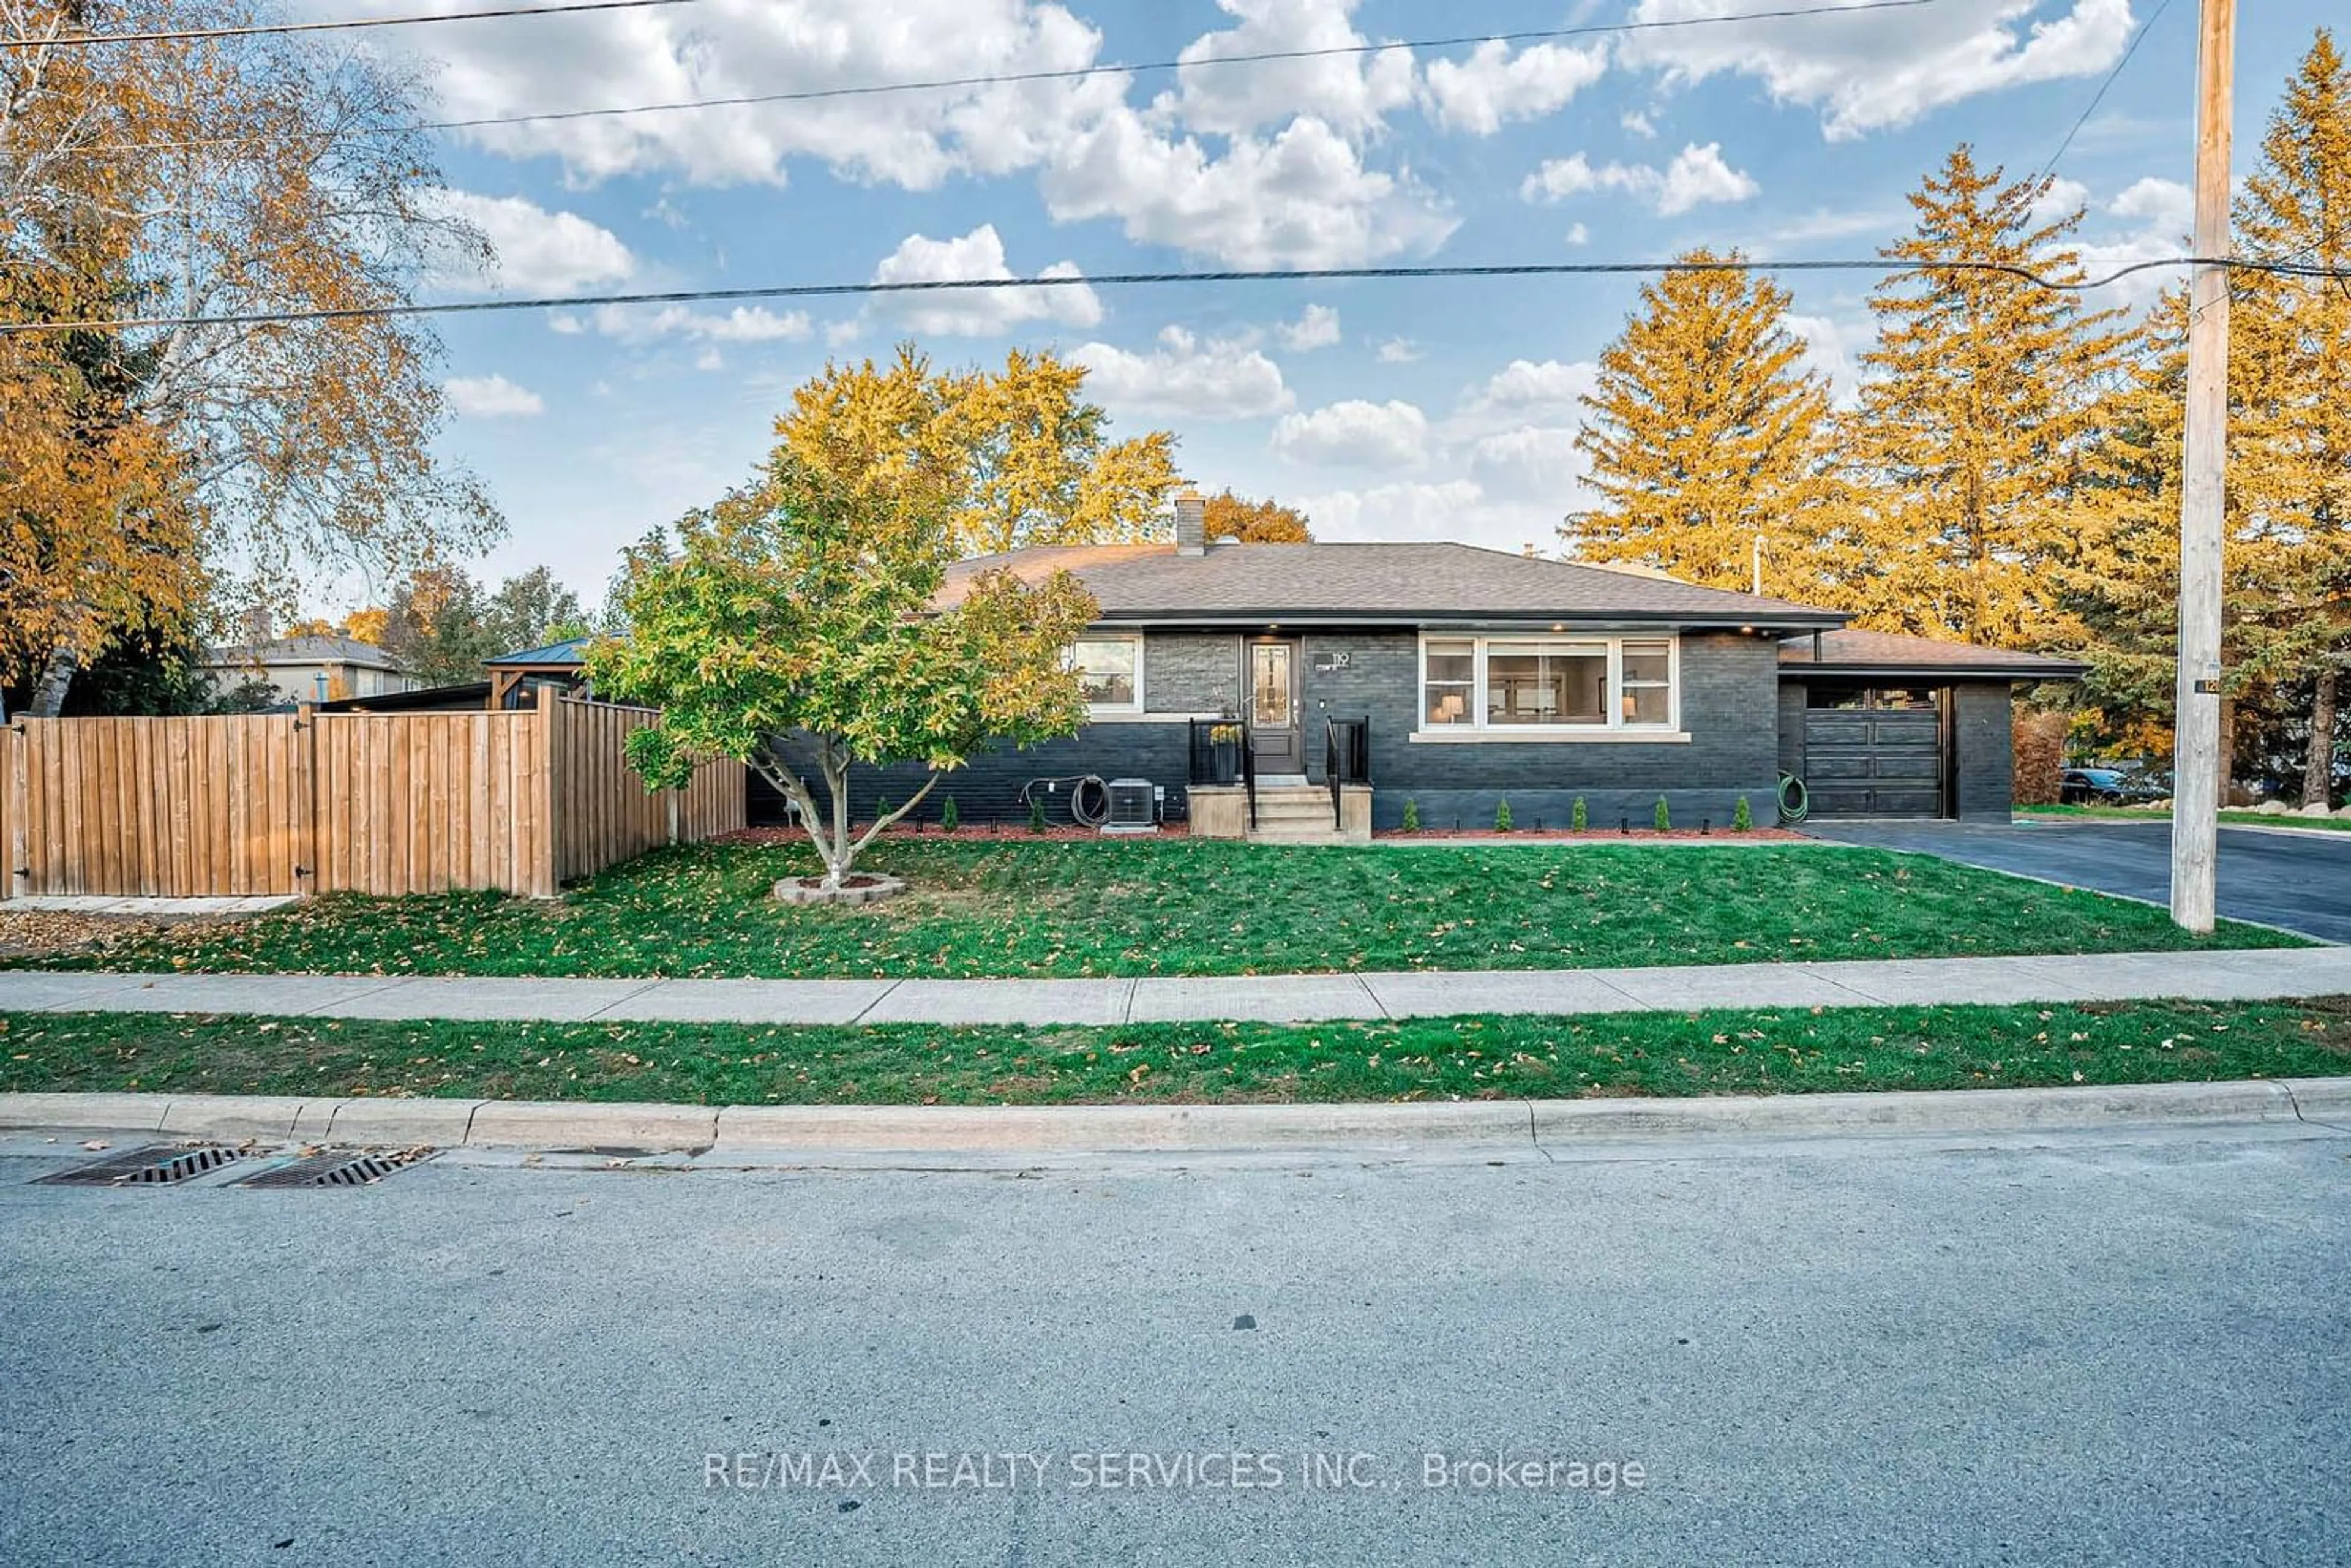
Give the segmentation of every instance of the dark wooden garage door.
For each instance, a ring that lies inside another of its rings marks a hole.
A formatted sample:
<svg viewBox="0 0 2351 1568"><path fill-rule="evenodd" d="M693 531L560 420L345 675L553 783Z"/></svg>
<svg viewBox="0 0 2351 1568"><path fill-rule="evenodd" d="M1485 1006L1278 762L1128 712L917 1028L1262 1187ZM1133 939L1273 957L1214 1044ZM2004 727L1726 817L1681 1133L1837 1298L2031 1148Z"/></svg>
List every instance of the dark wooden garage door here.
<svg viewBox="0 0 2351 1568"><path fill-rule="evenodd" d="M1805 779L1813 817L1938 817L1947 815L1947 693L1932 688L1814 688L1805 716Z"/></svg>

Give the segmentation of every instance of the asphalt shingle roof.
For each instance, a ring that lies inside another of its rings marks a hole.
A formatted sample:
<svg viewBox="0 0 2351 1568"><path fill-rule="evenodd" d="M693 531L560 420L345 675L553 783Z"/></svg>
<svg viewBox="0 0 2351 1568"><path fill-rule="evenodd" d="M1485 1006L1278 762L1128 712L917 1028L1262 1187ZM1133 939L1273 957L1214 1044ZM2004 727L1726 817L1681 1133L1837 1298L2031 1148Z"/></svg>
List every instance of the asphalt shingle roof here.
<svg viewBox="0 0 2351 1568"><path fill-rule="evenodd" d="M2012 676L2021 679L2070 679L2085 674L2089 666L2081 662L2005 649L1856 629L1842 629L1821 633L1818 659L1814 657L1814 638L1806 634L1782 643L1779 657L1783 667L1815 666L1824 670L1912 670Z"/></svg>
<svg viewBox="0 0 2351 1568"><path fill-rule="evenodd" d="M1103 621L1371 619L1399 621L1499 618L1684 620L1787 627L1835 626L1846 618L1841 612L1697 586L1669 579L1445 542L1405 543L1220 544L1198 557L1181 557L1168 544L1038 548L961 561L950 569L939 602L955 603L979 572L1004 568L1032 582L1064 569L1080 578L1099 601Z"/></svg>

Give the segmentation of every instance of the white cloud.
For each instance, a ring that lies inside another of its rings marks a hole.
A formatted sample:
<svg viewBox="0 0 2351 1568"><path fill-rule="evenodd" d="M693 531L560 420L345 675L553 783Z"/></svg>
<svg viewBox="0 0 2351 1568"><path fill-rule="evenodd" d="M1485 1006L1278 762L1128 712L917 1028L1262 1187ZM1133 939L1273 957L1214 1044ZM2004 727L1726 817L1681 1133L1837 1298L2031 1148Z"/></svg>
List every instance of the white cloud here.
<svg viewBox="0 0 2351 1568"><path fill-rule="evenodd" d="M1620 127L1629 134L1644 139L1654 139L1657 133L1653 123L1646 113L1638 111L1627 111L1620 117Z"/></svg>
<svg viewBox="0 0 2351 1568"><path fill-rule="evenodd" d="M1342 340L1340 318L1337 309L1317 304L1309 304L1297 322L1280 325L1275 329L1284 346L1294 352L1304 352L1336 344Z"/></svg>
<svg viewBox="0 0 2351 1568"><path fill-rule="evenodd" d="M926 335L987 337L1000 335L1026 322L1043 320L1081 329L1096 326L1103 316L1098 298L1091 287L1081 284L1069 287L949 291L876 297L875 309L915 333ZM883 283L1014 278L1000 236L991 223L958 238L942 241L912 235L877 266L873 281ZM1072 262L1048 267L1037 277L1073 279L1083 276Z"/></svg>
<svg viewBox="0 0 2351 1568"><path fill-rule="evenodd" d="M1613 162L1594 168L1583 152L1545 162L1521 183L1520 196L1528 202L1554 202L1589 191L1604 190L1634 195L1648 203L1662 216L1677 215L1702 204L1743 202L1758 193L1761 186L1745 172L1732 169L1721 158L1719 142L1687 145L1664 172L1647 165Z"/></svg>
<svg viewBox="0 0 2351 1568"><path fill-rule="evenodd" d="M2184 235L2192 231L2194 221L2194 196L2191 188L2179 182L2157 177L2145 177L2133 183L2107 204L2106 211L2114 216L2141 220L2151 228Z"/></svg>
<svg viewBox="0 0 2351 1568"><path fill-rule="evenodd" d="M1858 356L1875 344L1875 327L1867 319L1844 322L1831 316L1790 313L1783 319L1787 329L1805 340L1806 347L1801 363L1802 369L1826 376L1831 384L1834 400L1841 406L1852 406L1856 400L1861 377Z"/></svg>
<svg viewBox="0 0 2351 1568"><path fill-rule="evenodd" d="M1405 364L1416 362L1422 358L1422 353L1408 339L1397 338L1384 341L1378 347L1375 357L1378 362L1385 364Z"/></svg>
<svg viewBox="0 0 2351 1568"><path fill-rule="evenodd" d="M726 311L700 311L679 303L661 306L600 305L586 319L599 334L630 344L646 344L670 336L705 342L750 343L803 340L811 335L812 325L805 311L777 313L760 306L737 306ZM559 325L557 330L576 331L577 327Z"/></svg>
<svg viewBox="0 0 2351 1568"><path fill-rule="evenodd" d="M1933 7L1833 18L1786 18L1741 24L1650 30L1628 35L1618 51L1624 64L1659 69L1672 84L1691 85L1729 70L1761 79L1775 100L1816 108L1831 141L1907 126L1938 108L2022 84L2098 74L2115 64L2134 26L2129 0L2074 0L2064 14L2018 28L2040 5L2037 0L1944 0ZM1725 16L1721 0L1640 0L1629 18L1637 24Z"/></svg>
<svg viewBox="0 0 2351 1568"><path fill-rule="evenodd" d="M1100 342L1084 343L1070 358L1089 371L1085 392L1116 413L1226 420L1257 418L1284 412L1295 405L1278 366L1261 352L1243 342L1213 340L1203 346L1188 330L1172 325L1161 332L1157 350L1140 355Z"/></svg>
<svg viewBox="0 0 2351 1568"><path fill-rule="evenodd" d="M1426 69L1426 95L1437 122L1444 129L1484 136L1495 134L1508 121L1534 119L1552 113L1605 74L1607 55L1604 44L1581 49L1544 42L1512 55L1507 43L1492 38L1479 45L1465 60L1435 60Z"/></svg>
<svg viewBox="0 0 2351 1568"><path fill-rule="evenodd" d="M1478 484L1467 478L1436 483L1400 483L1302 497L1298 504L1314 521L1317 538L1367 539L1468 539L1478 543L1463 527L1465 518L1475 517L1486 498Z"/></svg>
<svg viewBox="0 0 2351 1568"><path fill-rule="evenodd" d="M1406 252L1426 253L1443 243L1458 225L1446 206L1403 168L1394 174L1367 168L1358 149L1321 119L1302 115L1269 140L1235 135L1222 157L1211 157L1195 139L1169 140L1134 112L1120 107L1061 143L1040 178L1049 213L1058 222L1118 217L1132 242L1171 246L1240 267L1357 266Z"/></svg>
<svg viewBox="0 0 2351 1568"><path fill-rule="evenodd" d="M1470 448L1468 462L1469 472L1490 499L1526 499L1550 507L1555 517L1573 504L1587 467L1584 455L1575 448L1576 428L1562 426L1523 426L1479 438Z"/></svg>
<svg viewBox="0 0 2351 1568"><path fill-rule="evenodd" d="M714 345L705 349L695 361L695 368L699 371L712 372L724 371L726 363L722 350Z"/></svg>
<svg viewBox="0 0 2351 1568"><path fill-rule="evenodd" d="M455 377L443 383L449 407L460 416L481 418L529 417L544 413L544 400L538 394L507 380L501 375L495 374L484 377Z"/></svg>
<svg viewBox="0 0 2351 1568"><path fill-rule="evenodd" d="M1411 102L1416 77L1411 50L1401 48L1281 60L1262 60L1237 68L1202 63L1238 55L1354 49L1370 42L1348 20L1360 0L1217 0L1221 9L1239 20L1237 26L1205 34L1182 49L1176 89L1158 98L1153 110L1199 132L1241 136L1301 114L1312 116L1353 138L1376 129L1388 112Z"/></svg>
<svg viewBox="0 0 2351 1568"><path fill-rule="evenodd" d="M446 275L436 279L444 288L467 293L566 294L631 278L638 266L628 247L612 233L569 212L550 213L525 198L487 196L460 190L446 190L438 193L437 202L449 214L480 230L497 252L496 266L487 274Z"/></svg>
<svg viewBox="0 0 2351 1568"><path fill-rule="evenodd" d="M2085 206L2089 197L2089 188L2080 182L2061 176L2052 180L2048 187L2029 209L2029 220L2036 225L2056 221Z"/></svg>
<svg viewBox="0 0 2351 1568"><path fill-rule="evenodd" d="M1580 406L1580 399L1597 383L1597 365L1588 361L1567 363L1555 361L1533 361L1519 358L1465 396L1461 411L1473 415L1498 412L1514 413L1541 410L1571 410Z"/></svg>
<svg viewBox="0 0 2351 1568"><path fill-rule="evenodd" d="M1572 246L1583 246L1588 245L1590 237L1590 231L1585 224L1579 222L1571 225L1564 237L1565 243Z"/></svg>
<svg viewBox="0 0 2351 1568"><path fill-rule="evenodd" d="M1096 63L1102 35L1061 5L1022 0L896 0L888 5L843 5L836 0L740 0L678 9L621 12L583 26L553 27L524 18L434 30L434 87L444 117L462 119L845 88L883 82L1071 69ZM477 128L463 133L475 144L512 158L559 157L567 178L583 183L644 172L676 172L694 184L782 183L789 159L813 158L844 177L929 190L956 173L998 173L1034 164L1053 128L1117 100L1126 89L1123 78L1100 77L595 118ZM397 0L370 0L360 10L395 8Z"/></svg>
<svg viewBox="0 0 2351 1568"><path fill-rule="evenodd" d="M1750 199L1760 192L1759 184L1743 172L1731 169L1721 159L1719 142L1686 146L1667 169L1656 205L1660 215L1675 215L1704 204L1731 204Z"/></svg>
<svg viewBox="0 0 2351 1568"><path fill-rule="evenodd" d="M1278 454L1296 461L1325 466L1348 466L1386 471L1420 467L1427 461L1428 423L1420 408L1396 400L1382 404L1350 399L1309 413L1285 414L1273 431L1271 445Z"/></svg>

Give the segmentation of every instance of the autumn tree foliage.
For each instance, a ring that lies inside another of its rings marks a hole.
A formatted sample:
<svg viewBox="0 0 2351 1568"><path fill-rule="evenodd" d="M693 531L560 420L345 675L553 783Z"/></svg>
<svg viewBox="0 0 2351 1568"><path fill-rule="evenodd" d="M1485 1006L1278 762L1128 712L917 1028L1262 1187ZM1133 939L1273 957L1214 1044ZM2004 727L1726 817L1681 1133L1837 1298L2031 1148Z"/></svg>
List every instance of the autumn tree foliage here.
<svg viewBox="0 0 2351 1568"><path fill-rule="evenodd" d="M989 507L1001 455L968 415L972 377L936 374L909 348L888 362L831 367L798 390L766 466L746 486L632 550L620 599L631 632L593 646L589 665L595 682L663 708L662 722L630 737L630 761L653 788L681 784L705 758L740 759L790 800L835 888L875 834L915 808L944 776L977 751L1074 733L1087 713L1078 680L1063 654L1097 611L1092 597L1065 571L1031 585L1005 570L981 572L960 600L943 603L941 591L974 513ZM852 826L851 769L914 763L928 770L923 782L860 832ZM1081 493L1069 497L1071 512L1096 516L1105 502ZM1035 453L1050 468L1078 462Z"/></svg>
<svg viewBox="0 0 2351 1568"><path fill-rule="evenodd" d="M2273 658L2308 687L2309 734L2304 768L2304 800L2322 803L2330 800L2342 674L2351 659L2351 276L2313 277L2245 272L2232 278L2232 370L2243 366L2242 434L2231 446L2231 468L2259 532L2277 596L2262 610L2278 648ZM2322 28L2290 81L2266 131L2258 164L2246 181L2233 214L2238 247L2247 256L2351 270L2351 69L2331 33Z"/></svg>
<svg viewBox="0 0 2351 1568"><path fill-rule="evenodd" d="M1917 227L1882 253L1904 267L1879 285L1869 302L1880 326L1876 345L1864 356L1858 408L1840 434L1840 451L1856 495L1841 555L1849 566L1832 599L1876 628L2018 648L2069 642L2053 601L2051 570L2069 550L2063 518L2085 444L2099 425L2101 399L2121 383L2132 335L2116 312L2089 308L2078 294L2040 287L2023 276L1938 265L1961 261L2003 264L2062 284L2084 276L2072 239L2083 212L2041 213L2047 181L2004 182L2000 169L1980 169L1964 143L1910 197Z"/></svg>
<svg viewBox="0 0 2351 1568"><path fill-rule="evenodd" d="M1303 512L1270 500L1244 500L1228 488L1206 499L1205 533L1209 539L1230 538L1243 543L1312 543L1309 518Z"/></svg>
<svg viewBox="0 0 2351 1568"><path fill-rule="evenodd" d="M1690 265L1642 287L1639 306L1601 357L1597 384L1582 401L1587 414L1575 444L1590 459L1589 483L1601 503L1570 516L1560 531L1571 555L1590 560L1636 562L1709 587L1749 589L1756 540L1766 536L1767 588L1794 594L1811 591L1818 570L1806 563L1827 531L1819 514L1834 497L1822 443L1831 394L1823 378L1802 366L1807 343L1785 324L1791 294L1766 276L1704 267L1742 258L1700 248L1677 259Z"/></svg>
<svg viewBox="0 0 2351 1568"><path fill-rule="evenodd" d="M55 712L75 671L124 629L185 613L205 591L199 568L241 578L240 590L288 597L306 578L428 560L489 538L500 522L482 489L430 450L442 418L437 340L416 319L374 314L235 324L219 317L374 309L403 303L434 271L486 264L487 246L444 206L416 77L366 52L296 34L67 46L58 37L101 25L89 0L0 0L0 256L12 281L0 301L6 321L200 318L207 322L110 329L103 356L75 346L73 334L14 334L0 360L0 396L18 417L0 475L0 517L50 543L47 555L13 541L3 593L51 604L40 636L20 628L9 653L34 661L37 711ZM102 30L125 33L242 26L266 19L254 0L115 0L103 7ZM83 556L143 564L145 620L129 616L120 586L92 578ZM59 551L55 542L97 523L94 539ZM100 359L121 383L99 391L90 375ZM184 574L168 582L158 561L168 555Z"/></svg>
<svg viewBox="0 0 2351 1568"><path fill-rule="evenodd" d="M999 372L973 368L937 380L943 427L967 459L967 476L953 521L958 547L965 555L999 553L1033 546L1121 542L1144 538L1164 530L1166 502L1179 482L1173 465L1175 436L1161 431L1114 442L1109 437L1107 412L1081 397L1086 370L1049 353L1014 350Z"/></svg>

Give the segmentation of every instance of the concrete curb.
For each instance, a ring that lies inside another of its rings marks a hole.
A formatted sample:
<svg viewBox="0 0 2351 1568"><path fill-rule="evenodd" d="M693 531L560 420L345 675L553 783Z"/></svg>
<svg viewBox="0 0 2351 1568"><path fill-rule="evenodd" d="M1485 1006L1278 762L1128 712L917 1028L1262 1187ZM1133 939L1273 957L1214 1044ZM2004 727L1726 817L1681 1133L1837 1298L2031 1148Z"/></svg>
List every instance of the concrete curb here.
<svg viewBox="0 0 2351 1568"><path fill-rule="evenodd" d="M0 1094L0 1130L106 1133L382 1145L543 1150L579 1148L654 1152L1102 1154L1358 1147L1412 1147L1692 1135L1814 1136L2054 1132L2161 1124L2302 1123L2351 1134L2351 1076L2314 1080L1778 1096L1377 1103L1007 1107L711 1106L413 1100L314 1101L290 1098L114 1094Z"/></svg>

